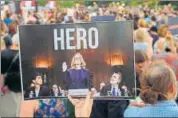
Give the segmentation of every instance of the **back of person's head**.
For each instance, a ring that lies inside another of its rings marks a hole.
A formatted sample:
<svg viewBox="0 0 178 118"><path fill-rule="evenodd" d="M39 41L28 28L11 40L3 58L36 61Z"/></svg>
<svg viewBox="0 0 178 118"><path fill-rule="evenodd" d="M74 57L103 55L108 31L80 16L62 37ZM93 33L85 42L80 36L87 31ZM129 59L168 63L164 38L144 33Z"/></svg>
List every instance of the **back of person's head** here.
<svg viewBox="0 0 178 118"><path fill-rule="evenodd" d="M152 21L156 22L157 20L155 16L152 16L151 19Z"/></svg>
<svg viewBox="0 0 178 118"><path fill-rule="evenodd" d="M34 79L35 81L37 77L42 75L39 73L34 73L32 78L32 82Z"/></svg>
<svg viewBox="0 0 178 118"><path fill-rule="evenodd" d="M9 27L9 33L12 37L17 31L17 24L18 23L14 22L10 24L9 23L8 29Z"/></svg>
<svg viewBox="0 0 178 118"><path fill-rule="evenodd" d="M161 37L165 37L167 35L168 31L168 27L165 25L161 25L159 29L158 30L158 35Z"/></svg>
<svg viewBox="0 0 178 118"><path fill-rule="evenodd" d="M7 10L6 14L6 18L10 18L11 15Z"/></svg>
<svg viewBox="0 0 178 118"><path fill-rule="evenodd" d="M9 91L17 92L21 92L21 84L20 73L18 72L14 72L10 73L7 73L7 76L5 78L5 86L9 86L7 87L11 90Z"/></svg>
<svg viewBox="0 0 178 118"><path fill-rule="evenodd" d="M138 29L136 32L135 36L136 40L136 42L145 42L145 41L147 37L146 38L146 33L144 29Z"/></svg>
<svg viewBox="0 0 178 118"><path fill-rule="evenodd" d="M174 99L176 98L177 94L177 85L175 73L173 71L165 62L159 61L155 61L157 62L153 62L146 68L145 69L142 75L141 82L141 92L140 96L143 101L148 104L155 104L161 101L169 100Z"/></svg>
<svg viewBox="0 0 178 118"><path fill-rule="evenodd" d="M142 63L148 61L148 57L146 53L144 51L140 50L135 50L135 63Z"/></svg>
<svg viewBox="0 0 178 118"><path fill-rule="evenodd" d="M155 32L159 31L158 30L156 26L152 26L150 29L150 31Z"/></svg>
<svg viewBox="0 0 178 118"><path fill-rule="evenodd" d="M138 27L144 28L148 28L148 25L144 19L139 19L138 22Z"/></svg>
<svg viewBox="0 0 178 118"><path fill-rule="evenodd" d="M11 45L12 47L12 38L11 37L7 35L7 36L4 37L4 40L6 48L10 48Z"/></svg>

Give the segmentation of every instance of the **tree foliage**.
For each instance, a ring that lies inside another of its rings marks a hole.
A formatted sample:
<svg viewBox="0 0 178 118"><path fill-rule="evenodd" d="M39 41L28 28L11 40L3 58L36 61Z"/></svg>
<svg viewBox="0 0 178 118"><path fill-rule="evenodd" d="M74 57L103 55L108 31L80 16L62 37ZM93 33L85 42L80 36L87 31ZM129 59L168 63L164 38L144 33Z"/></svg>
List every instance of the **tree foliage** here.
<svg viewBox="0 0 178 118"><path fill-rule="evenodd" d="M57 5L60 9L61 7L64 8L70 8L74 6L75 4L75 2L73 1L59 1L58 0Z"/></svg>
<svg viewBox="0 0 178 118"><path fill-rule="evenodd" d="M45 6L47 4L47 0L37 0L37 4L40 6Z"/></svg>

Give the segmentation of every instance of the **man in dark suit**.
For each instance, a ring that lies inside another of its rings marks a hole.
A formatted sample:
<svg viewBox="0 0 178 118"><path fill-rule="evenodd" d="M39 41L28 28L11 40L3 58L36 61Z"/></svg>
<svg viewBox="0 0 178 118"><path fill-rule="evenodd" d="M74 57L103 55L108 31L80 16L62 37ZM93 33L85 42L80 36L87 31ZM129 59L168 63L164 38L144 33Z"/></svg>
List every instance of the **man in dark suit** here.
<svg viewBox="0 0 178 118"><path fill-rule="evenodd" d="M123 114L127 106L128 102L129 101L123 100L94 100L91 114L90 118L123 118ZM106 85L101 89L100 96L117 96L115 97L121 96L125 96L125 93L126 87L124 86L121 87L120 85L121 79L122 81L121 73L117 72L112 75L110 79L110 84L108 85Z"/></svg>
<svg viewBox="0 0 178 118"><path fill-rule="evenodd" d="M50 96L50 91L48 87L46 86L41 85L43 84L41 75L37 74L35 78L32 82L33 82L34 86L30 88L28 92L26 93L25 97L34 98L35 97Z"/></svg>
<svg viewBox="0 0 178 118"><path fill-rule="evenodd" d="M110 84L107 85L103 87L100 93L100 96L109 96L118 97L122 97L122 96L126 97L128 96L128 92L127 87L123 85L122 87L121 84L120 85L122 78L122 76L120 72L116 72L118 73L113 73L113 74L110 79Z"/></svg>

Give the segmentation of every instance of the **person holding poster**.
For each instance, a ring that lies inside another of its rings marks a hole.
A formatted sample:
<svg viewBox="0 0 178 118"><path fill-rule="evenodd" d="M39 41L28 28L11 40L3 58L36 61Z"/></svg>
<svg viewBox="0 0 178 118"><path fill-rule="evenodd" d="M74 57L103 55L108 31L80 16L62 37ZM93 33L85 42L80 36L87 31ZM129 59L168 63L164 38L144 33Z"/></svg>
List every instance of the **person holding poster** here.
<svg viewBox="0 0 178 118"><path fill-rule="evenodd" d="M63 63L63 70L64 72L63 73L67 76L63 76L66 77L62 79L64 79L64 83L65 87L63 88L72 89L82 89L91 88L91 81L90 74L89 70L86 69L86 64L81 54L79 53L77 53L73 56L71 64L71 68L67 70L66 65L65 67L65 63ZM69 74L66 74L67 73Z"/></svg>
<svg viewBox="0 0 178 118"><path fill-rule="evenodd" d="M111 96L115 97L118 96L123 96L128 97L128 93L129 93L126 86L123 85L123 86L120 85L122 78L122 76L120 72L116 72L118 73L113 73L110 79L110 84L103 87L101 91L100 96Z"/></svg>

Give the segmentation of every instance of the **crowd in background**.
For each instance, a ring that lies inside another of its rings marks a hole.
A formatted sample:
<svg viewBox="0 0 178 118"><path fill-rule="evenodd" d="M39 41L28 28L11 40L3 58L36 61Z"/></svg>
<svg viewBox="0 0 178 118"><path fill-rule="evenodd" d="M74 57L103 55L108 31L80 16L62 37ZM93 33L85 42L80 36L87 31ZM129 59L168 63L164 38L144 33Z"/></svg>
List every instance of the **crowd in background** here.
<svg viewBox="0 0 178 118"><path fill-rule="evenodd" d="M149 50L145 50L149 55L153 52L157 53L165 51L175 53L177 52L177 42L170 32L167 24L169 17L178 17L178 11L173 9L171 6L171 4L163 6L162 8L150 8L146 5L137 7L129 7L122 4L100 5L98 7L96 3L92 6L88 7L82 6L83 7L63 8L51 9L43 7L38 12L34 11L25 11L20 14L13 13L10 9L6 8L1 10L1 32L2 40L7 35L12 38L17 33L17 29L18 25L29 24L40 24L71 23L78 23L91 22L91 18L95 16L115 16L115 21L134 20L134 37L135 45L136 49L142 45L141 47L146 49L146 46ZM3 49L8 46L10 42L6 39L5 41L1 40L2 50ZM154 40L148 39L148 35L149 36Z"/></svg>
<svg viewBox="0 0 178 118"><path fill-rule="evenodd" d="M143 83L145 87L151 86L150 83L143 81L140 84L141 73L143 72L143 68L148 65L149 61L156 60L162 58L173 68L178 80L178 38L171 33L167 24L169 17L178 17L178 11L172 8L171 4L163 6L160 8L149 8L147 5L135 7L131 7L121 4L101 5L99 6L95 3L93 6L87 7L86 6L70 8L71 9L64 8L50 9L44 8L37 12L35 11L26 11L22 13L17 14L12 12L10 8L1 9L1 58L1 74L5 74L11 70L12 74L8 75L5 81L1 78L0 83L1 90L0 92L4 94L9 93L9 89L14 92L20 92L21 90L20 75L14 75L15 71L19 73L19 60L13 57L18 56L19 45L19 41L18 26L26 24L50 24L63 23L61 24L70 23L82 23L91 22L91 18L95 16L115 16L115 21L120 21L133 20L134 24L134 30L133 34L135 55L136 66L137 82L138 80L137 87L140 88ZM154 85L153 90L149 88L144 88L147 92L139 91L137 94L141 93L141 97L144 102L150 104L154 104L158 101L165 100L172 100L174 96L167 98L163 95L167 92L165 87L166 83L170 85L175 82L172 71L167 66L162 63L156 63L149 66L145 76L146 79L149 79L148 75L151 74L151 69L156 70L154 71L161 75L166 75L161 77L166 79L159 88L155 87L160 85ZM110 108L104 103L98 103L95 101L93 105L91 116L96 117L105 117L110 115L114 117L113 113L117 111L118 109L112 111L107 110ZM174 116L178 116L174 111L178 113L178 107L177 109L174 103L169 102L161 105L170 105L170 109L175 109L170 112ZM119 108L124 110L120 110L119 115L117 113L116 116L123 117L123 113L124 111L128 104L122 100L122 105L119 103L121 107L124 103L125 107ZM132 108L127 110L124 115L128 117L133 116L136 111ZM163 116L157 111L152 114L150 113L148 116L154 117L154 113L159 115L157 116ZM143 115L139 115L144 117L144 112L145 111L152 108L149 107L141 112ZM43 111L37 111L36 113L37 117ZM158 94L155 93L154 90L158 93L159 91L160 98L158 98ZM155 78L159 78L160 76L154 75ZM51 112L54 112L53 108L50 108ZM2 87L3 83L8 86ZM160 67L164 72L158 70ZM117 103L110 104L108 102L107 105L112 105ZM0 113L5 113L7 111L1 111ZM150 80L152 85L154 80ZM15 81L11 82L13 77ZM164 113L168 116L169 116L169 113ZM10 70L9 71L9 66L12 66ZM10 64L13 60L13 65ZM50 110L49 114L46 112L50 117ZM155 81L156 84L159 81ZM174 88L172 88L175 93ZM167 108L165 109L169 112ZM100 115L97 114L100 112ZM17 105L13 107L17 107Z"/></svg>

